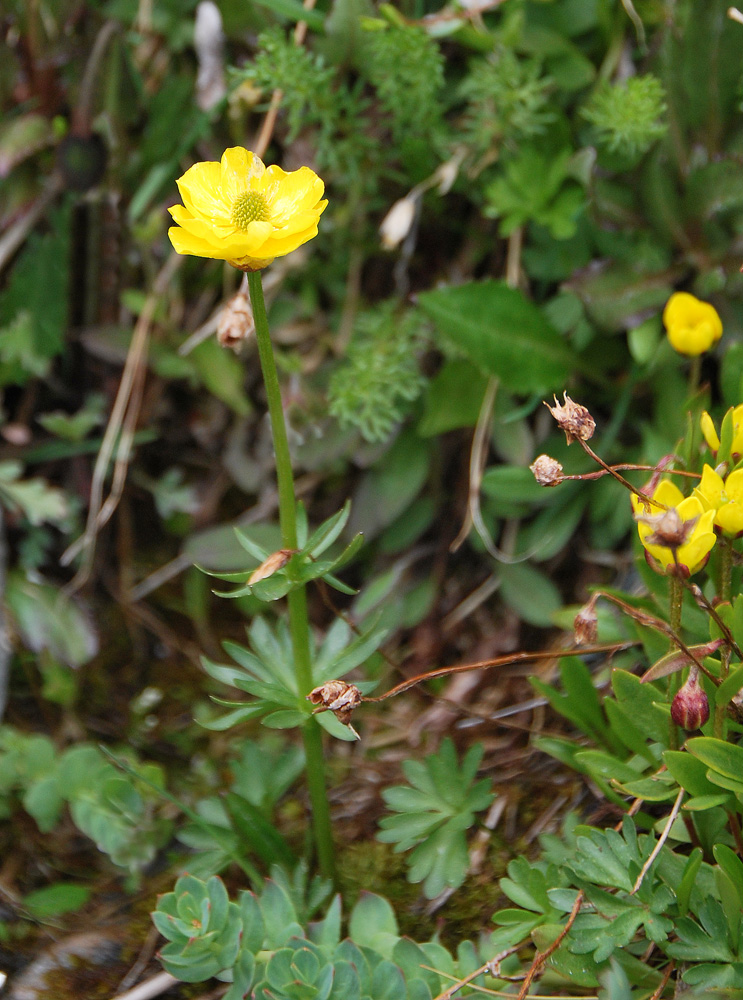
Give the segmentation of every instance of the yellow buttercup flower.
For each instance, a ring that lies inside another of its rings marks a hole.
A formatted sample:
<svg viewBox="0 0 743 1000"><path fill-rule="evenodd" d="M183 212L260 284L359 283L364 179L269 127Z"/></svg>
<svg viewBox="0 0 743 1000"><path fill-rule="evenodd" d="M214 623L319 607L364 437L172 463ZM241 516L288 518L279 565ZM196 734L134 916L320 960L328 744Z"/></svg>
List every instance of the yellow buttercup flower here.
<svg viewBox="0 0 743 1000"><path fill-rule="evenodd" d="M697 496L684 497L680 490L670 480L662 480L651 497L665 506L653 506L649 512L643 512L642 503L633 501L639 536L651 564L660 572L668 574L681 574L688 577L703 567L716 540L713 525L715 513L712 509L705 511L702 503Z"/></svg>
<svg viewBox="0 0 743 1000"><path fill-rule="evenodd" d="M722 335L722 323L718 314L713 306L688 293L678 292L671 296L663 312L663 321L666 328L669 341L674 349L679 353L690 356L697 356L707 351L717 343Z"/></svg>
<svg viewBox="0 0 743 1000"><path fill-rule="evenodd" d="M743 404L732 408L733 433L730 451L730 455L736 459L743 455ZM700 426L705 440L711 451L717 453L720 448L720 438L710 415L705 410L700 417Z"/></svg>
<svg viewBox="0 0 743 1000"><path fill-rule="evenodd" d="M713 469L705 463L700 484L694 489L694 494L700 501L706 511L713 510L715 526L728 535L736 536L743 532L743 470L733 471L725 480Z"/></svg>
<svg viewBox="0 0 743 1000"><path fill-rule="evenodd" d="M168 229L170 240L178 253L226 260L241 271L254 271L266 267L277 257L288 254L317 235L319 218L327 205L322 180L307 166L288 173L276 165L266 167L256 155L241 146L225 150L220 162L210 161L195 163L177 182L183 203L169 209L177 226Z"/></svg>

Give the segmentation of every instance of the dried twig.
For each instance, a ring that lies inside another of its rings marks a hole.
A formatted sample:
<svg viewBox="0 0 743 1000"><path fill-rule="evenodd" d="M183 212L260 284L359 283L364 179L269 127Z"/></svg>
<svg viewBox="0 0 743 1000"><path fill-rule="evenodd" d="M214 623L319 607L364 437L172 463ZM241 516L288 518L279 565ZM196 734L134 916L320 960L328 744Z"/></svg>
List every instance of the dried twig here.
<svg viewBox="0 0 743 1000"><path fill-rule="evenodd" d="M640 888L645 876L660 852L670 832L672 826L677 816L681 806L685 792L684 788L680 788L672 809L669 815L664 828L655 847L641 870L629 895L634 895Z"/></svg>
<svg viewBox="0 0 743 1000"><path fill-rule="evenodd" d="M545 951L536 954L531 966L527 973L516 1000L525 1000L529 991L532 981L541 970L546 961L558 948L569 932L578 915L583 902L584 894L582 889L576 897L573 907L566 923L557 937Z"/></svg>
<svg viewBox="0 0 743 1000"><path fill-rule="evenodd" d="M147 349L150 330L159 298L164 293L184 258L173 252L159 272L135 326L119 388L94 469L88 517L84 534L63 553L61 563L67 566L79 553L83 552L82 565L67 588L73 592L83 586L91 572L97 534L116 509L123 489L137 421L146 366ZM115 450L116 462L111 492L103 505L103 486Z"/></svg>

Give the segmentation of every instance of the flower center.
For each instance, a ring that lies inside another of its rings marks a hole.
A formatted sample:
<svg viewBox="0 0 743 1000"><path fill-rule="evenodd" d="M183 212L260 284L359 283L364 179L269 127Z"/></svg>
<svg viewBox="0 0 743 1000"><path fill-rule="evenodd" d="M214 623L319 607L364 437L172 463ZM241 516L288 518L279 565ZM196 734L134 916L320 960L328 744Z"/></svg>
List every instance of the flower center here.
<svg viewBox="0 0 743 1000"><path fill-rule="evenodd" d="M237 228L244 231L248 229L250 223L254 221L267 221L270 215L268 204L264 195L256 191L250 190L240 195L234 202L232 210L232 221Z"/></svg>

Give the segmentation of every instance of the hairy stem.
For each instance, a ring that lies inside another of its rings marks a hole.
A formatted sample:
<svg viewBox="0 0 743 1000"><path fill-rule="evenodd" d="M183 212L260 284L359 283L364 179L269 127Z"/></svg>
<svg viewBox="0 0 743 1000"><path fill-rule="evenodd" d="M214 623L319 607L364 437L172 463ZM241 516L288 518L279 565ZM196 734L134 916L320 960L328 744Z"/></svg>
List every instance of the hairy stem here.
<svg viewBox="0 0 743 1000"><path fill-rule="evenodd" d="M268 326L260 272L248 272L248 281L261 367L267 398L275 452L282 548L297 549L297 527L294 482L278 376ZM309 718L302 729L306 761L306 772L312 810L313 826L320 870L325 877L334 879L335 871L333 841L325 778L321 728L315 719ZM302 701L313 687L310 635L306 590L302 585L288 594L289 622L298 692Z"/></svg>
<svg viewBox="0 0 743 1000"><path fill-rule="evenodd" d="M683 594L683 586L680 578L671 575L669 591L669 620L671 628L676 635L680 632ZM674 698L680 687L681 675L675 672L669 678L669 703L672 703ZM669 745L672 750L677 750L679 746L678 731L673 719L669 717Z"/></svg>

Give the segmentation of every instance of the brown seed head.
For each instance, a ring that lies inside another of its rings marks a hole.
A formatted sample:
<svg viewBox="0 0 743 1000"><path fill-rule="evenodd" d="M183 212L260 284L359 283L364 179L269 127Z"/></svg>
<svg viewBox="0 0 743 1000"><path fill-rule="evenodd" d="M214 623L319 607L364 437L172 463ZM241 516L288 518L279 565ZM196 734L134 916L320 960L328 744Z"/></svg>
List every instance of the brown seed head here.
<svg viewBox="0 0 743 1000"><path fill-rule="evenodd" d="M560 484L563 479L563 466L556 460L547 454L542 454L536 458L534 462L529 467L539 485L545 487L554 487Z"/></svg>
<svg viewBox="0 0 743 1000"><path fill-rule="evenodd" d="M317 687L305 697L316 707L311 714L315 714L326 711L331 711L341 723L353 729L350 724L353 711L361 702L361 694L358 688L354 685L341 680L331 680Z"/></svg>
<svg viewBox="0 0 743 1000"><path fill-rule="evenodd" d="M241 344L250 337L254 335L255 325L251 306L248 296L241 292L237 292L226 304L219 317L217 329L217 338L220 345L238 352L241 348Z"/></svg>
<svg viewBox="0 0 743 1000"><path fill-rule="evenodd" d="M692 664L688 679L674 697L671 707L671 716L675 724L687 731L691 732L699 729L709 720L710 710L707 694L698 682L698 668Z"/></svg>
<svg viewBox="0 0 743 1000"><path fill-rule="evenodd" d="M595 430L595 422L587 408L574 402L564 391L564 404L559 404L554 396L555 407L545 403L560 427L566 434L566 439L568 444L577 439L586 441L592 437Z"/></svg>
<svg viewBox="0 0 743 1000"><path fill-rule="evenodd" d="M598 621L594 607L594 603L591 601L579 611L574 620L574 637L577 645L590 644L596 642L598 633L597 625Z"/></svg>

